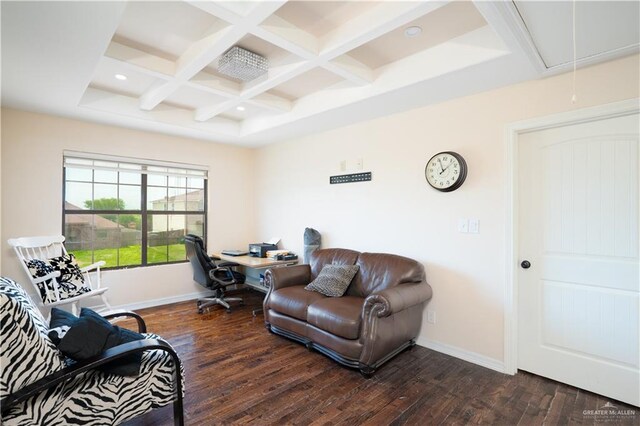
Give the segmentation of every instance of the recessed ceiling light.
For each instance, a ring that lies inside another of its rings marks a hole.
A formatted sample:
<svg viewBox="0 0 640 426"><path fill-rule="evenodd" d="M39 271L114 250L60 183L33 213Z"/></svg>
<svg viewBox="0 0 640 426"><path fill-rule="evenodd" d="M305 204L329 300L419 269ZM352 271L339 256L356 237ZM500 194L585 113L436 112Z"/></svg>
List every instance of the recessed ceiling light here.
<svg viewBox="0 0 640 426"><path fill-rule="evenodd" d="M408 37L413 37L417 36L422 33L422 28L418 26L411 26L405 29L405 36Z"/></svg>
<svg viewBox="0 0 640 426"><path fill-rule="evenodd" d="M113 76L117 79L122 81L127 80L127 76L122 74L116 74Z"/></svg>
<svg viewBox="0 0 640 426"><path fill-rule="evenodd" d="M237 106L236 110L237 109L239 111L244 111L245 109L245 107L243 106Z"/></svg>

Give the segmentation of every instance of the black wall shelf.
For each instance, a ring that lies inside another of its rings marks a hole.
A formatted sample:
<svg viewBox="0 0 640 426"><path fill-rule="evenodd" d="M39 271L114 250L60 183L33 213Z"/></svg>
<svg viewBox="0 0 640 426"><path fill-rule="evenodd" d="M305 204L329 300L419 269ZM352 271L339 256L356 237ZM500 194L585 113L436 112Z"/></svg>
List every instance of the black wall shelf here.
<svg viewBox="0 0 640 426"><path fill-rule="evenodd" d="M363 172L361 173L348 174L340 175L330 176L330 184L337 184L358 182L371 181L372 179L372 172Z"/></svg>

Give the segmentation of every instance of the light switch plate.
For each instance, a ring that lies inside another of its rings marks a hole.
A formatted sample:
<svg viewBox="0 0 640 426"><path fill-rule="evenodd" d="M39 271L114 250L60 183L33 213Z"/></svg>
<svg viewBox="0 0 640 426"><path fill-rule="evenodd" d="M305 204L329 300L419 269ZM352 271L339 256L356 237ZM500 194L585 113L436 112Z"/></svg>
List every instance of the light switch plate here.
<svg viewBox="0 0 640 426"><path fill-rule="evenodd" d="M469 223L468 219L464 218L462 218L458 220L458 232L461 233L468 233L469 231Z"/></svg>
<svg viewBox="0 0 640 426"><path fill-rule="evenodd" d="M469 219L468 228L468 232L476 234L479 233L479 219Z"/></svg>

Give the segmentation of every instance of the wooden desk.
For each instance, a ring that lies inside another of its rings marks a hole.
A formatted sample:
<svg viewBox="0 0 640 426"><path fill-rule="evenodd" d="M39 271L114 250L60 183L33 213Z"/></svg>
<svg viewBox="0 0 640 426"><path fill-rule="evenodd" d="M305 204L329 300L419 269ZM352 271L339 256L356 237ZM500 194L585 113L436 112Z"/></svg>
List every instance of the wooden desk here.
<svg viewBox="0 0 640 426"><path fill-rule="evenodd" d="M225 255L219 252L214 252L210 256L219 258L225 261L237 263L245 268L245 272L246 278L245 285L264 293L268 292L268 287L260 283L259 270L274 267L280 267L298 264L298 260L279 261L274 259L253 257L248 255L240 256L233 256Z"/></svg>

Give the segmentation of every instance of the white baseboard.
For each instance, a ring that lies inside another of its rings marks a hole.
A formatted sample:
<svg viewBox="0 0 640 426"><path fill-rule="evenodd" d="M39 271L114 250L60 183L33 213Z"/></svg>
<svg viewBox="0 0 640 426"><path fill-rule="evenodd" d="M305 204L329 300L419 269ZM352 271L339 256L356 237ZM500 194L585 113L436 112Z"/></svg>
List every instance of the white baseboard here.
<svg viewBox="0 0 640 426"><path fill-rule="evenodd" d="M119 305L112 305L112 309L136 310L175 303L198 299L198 298L211 296L212 292L195 292L168 297L149 300L141 302Z"/></svg>
<svg viewBox="0 0 640 426"><path fill-rule="evenodd" d="M497 371L501 373L505 373L505 367L503 361L502 361L483 355L457 347L431 340L422 337L418 337L417 344L426 348L452 356L481 366L487 368Z"/></svg>

